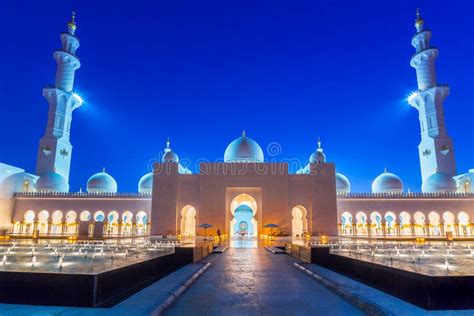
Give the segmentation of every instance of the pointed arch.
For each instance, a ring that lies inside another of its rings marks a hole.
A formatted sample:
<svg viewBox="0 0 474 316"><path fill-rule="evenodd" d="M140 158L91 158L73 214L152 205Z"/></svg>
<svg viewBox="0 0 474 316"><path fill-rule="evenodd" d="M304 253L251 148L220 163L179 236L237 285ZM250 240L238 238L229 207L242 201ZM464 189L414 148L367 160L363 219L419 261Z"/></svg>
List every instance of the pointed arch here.
<svg viewBox="0 0 474 316"><path fill-rule="evenodd" d="M236 236L238 234L244 234L251 237L258 237L258 223L255 216L258 211L258 205L256 199L252 195L245 193L241 193L233 198L230 204L230 209L232 217L230 224L230 237Z"/></svg>
<svg viewBox="0 0 474 316"><path fill-rule="evenodd" d="M181 232L182 237L193 238L196 236L196 210L193 206L189 205L187 205L182 208L181 213L181 220L180 222Z"/></svg>
<svg viewBox="0 0 474 316"><path fill-rule="evenodd" d="M295 238L300 238L302 237L304 233L308 232L307 209L301 205L299 205L292 208L292 237Z"/></svg>
<svg viewBox="0 0 474 316"><path fill-rule="evenodd" d="M406 236L412 235L412 227L411 216L408 212L404 211L403 211L399 214L400 234Z"/></svg>

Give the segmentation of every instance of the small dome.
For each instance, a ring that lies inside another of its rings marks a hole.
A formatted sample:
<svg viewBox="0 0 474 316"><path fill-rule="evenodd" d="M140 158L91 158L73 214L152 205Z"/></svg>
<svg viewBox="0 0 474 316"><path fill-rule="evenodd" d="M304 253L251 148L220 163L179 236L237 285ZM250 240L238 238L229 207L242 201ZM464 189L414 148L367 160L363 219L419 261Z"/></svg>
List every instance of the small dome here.
<svg viewBox="0 0 474 316"><path fill-rule="evenodd" d="M309 162L312 163L325 163L326 161L326 156L322 147L321 146L321 141L318 137L317 146L317 148L315 152L310 155Z"/></svg>
<svg viewBox="0 0 474 316"><path fill-rule="evenodd" d="M164 151L165 152L163 156L162 157L162 162L165 163L177 163L179 162L179 158L177 154L172 151L170 147L170 142L169 137L166 142L166 147Z"/></svg>
<svg viewBox="0 0 474 316"><path fill-rule="evenodd" d="M428 177L422 184L422 192L427 193L435 193L452 192L456 192L457 188L456 182L453 178L443 173L437 172Z"/></svg>
<svg viewBox="0 0 474 316"><path fill-rule="evenodd" d="M350 193L350 182L348 178L342 174L340 173L336 173L336 191L339 193Z"/></svg>
<svg viewBox="0 0 474 316"><path fill-rule="evenodd" d="M171 150L167 151L166 151L162 158L162 162L164 163L168 162L177 163L179 162L179 158L178 155Z"/></svg>
<svg viewBox="0 0 474 316"><path fill-rule="evenodd" d="M36 183L36 190L39 192L69 192L69 185L65 178L59 174L55 172L47 172L40 176Z"/></svg>
<svg viewBox="0 0 474 316"><path fill-rule="evenodd" d="M309 160L311 164L312 163L322 163L326 162L326 156L324 152L320 151L315 151L317 152L312 153Z"/></svg>
<svg viewBox="0 0 474 316"><path fill-rule="evenodd" d="M245 131L244 131L241 136L230 143L227 147L224 154L224 162L228 163L237 162L256 162L260 163L264 162L264 155L262 150L258 143L246 136Z"/></svg>
<svg viewBox="0 0 474 316"><path fill-rule="evenodd" d="M403 193L403 183L401 179L396 175L385 170L382 174L375 178L372 184L372 193Z"/></svg>
<svg viewBox="0 0 474 316"><path fill-rule="evenodd" d="M95 174L91 176L87 182L87 191L90 193L117 193L117 183L113 177L104 171Z"/></svg>
<svg viewBox="0 0 474 316"><path fill-rule="evenodd" d="M138 192L142 194L149 194L152 192L153 178L153 173L151 172L146 174L139 180L138 187Z"/></svg>

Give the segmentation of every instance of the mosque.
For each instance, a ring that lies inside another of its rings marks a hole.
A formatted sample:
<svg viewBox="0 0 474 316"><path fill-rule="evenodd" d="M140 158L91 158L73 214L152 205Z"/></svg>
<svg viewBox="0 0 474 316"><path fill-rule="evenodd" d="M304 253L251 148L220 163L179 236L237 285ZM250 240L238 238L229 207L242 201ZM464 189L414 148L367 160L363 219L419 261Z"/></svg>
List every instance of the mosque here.
<svg viewBox="0 0 474 316"><path fill-rule="evenodd" d="M474 169L457 175L453 143L447 132L444 120L443 104L450 91L448 86L437 83L435 67L438 49L429 45L433 33L426 28L418 12L415 24L416 32L410 41L415 49L410 65L416 70L418 89L408 99L409 104L418 111L421 136L419 154L422 182L421 193L405 192L402 179L395 174L385 170L373 180L371 191L353 194L348 177L336 171L336 164L328 162L320 140L316 149L310 154L306 165L295 173L290 173L287 162L266 162L262 149L257 142L244 133L228 145L224 153L223 162L201 163L196 173L183 166L168 139L161 163L155 164L154 170L139 179L136 193L121 193L114 178L104 170L90 177L86 186L88 192L69 192L69 180L72 152L70 133L73 112L81 107L83 101L74 91L75 72L82 66L76 52L79 47L74 14L67 25L67 31L60 35L62 47L52 54L57 64L55 84L44 88L42 93L49 105L45 135L40 139L35 175L23 169L0 162L0 230L13 236L60 237L72 236L93 237L111 237L150 235L163 236L195 236L203 233L198 227L210 223L209 234L216 234L217 229L230 236L243 235L256 237L272 231L279 235L299 238L303 235L334 235L373 238L407 237L444 238L448 235L457 238L474 237Z"/></svg>

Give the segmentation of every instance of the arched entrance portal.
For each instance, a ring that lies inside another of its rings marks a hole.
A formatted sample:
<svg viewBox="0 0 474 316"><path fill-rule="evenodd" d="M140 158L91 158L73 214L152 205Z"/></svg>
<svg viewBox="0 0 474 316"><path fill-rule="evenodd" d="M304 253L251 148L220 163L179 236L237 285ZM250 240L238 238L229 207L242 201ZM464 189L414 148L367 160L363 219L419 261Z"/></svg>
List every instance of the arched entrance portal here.
<svg viewBox="0 0 474 316"><path fill-rule="evenodd" d="M255 199L248 194L243 193L236 196L231 202L230 209L232 214L232 218L230 222L230 236L241 236L258 237L258 232L257 221L255 217L257 210L257 203Z"/></svg>
<svg viewBox="0 0 474 316"><path fill-rule="evenodd" d="M237 207L234 213L234 219L235 225L231 226L231 230L233 230L235 235L244 236L255 236L254 232L255 228L253 223L253 216L254 218L253 210L249 206L245 205L241 205Z"/></svg>
<svg viewBox="0 0 474 316"><path fill-rule="evenodd" d="M292 234L293 238L298 238L302 237L303 233L306 233L308 230L307 218L307 214L306 209L302 206L297 206L292 209Z"/></svg>
<svg viewBox="0 0 474 316"><path fill-rule="evenodd" d="M193 206L187 205L182 209L181 214L181 234L183 237L192 238L196 235L196 210Z"/></svg>

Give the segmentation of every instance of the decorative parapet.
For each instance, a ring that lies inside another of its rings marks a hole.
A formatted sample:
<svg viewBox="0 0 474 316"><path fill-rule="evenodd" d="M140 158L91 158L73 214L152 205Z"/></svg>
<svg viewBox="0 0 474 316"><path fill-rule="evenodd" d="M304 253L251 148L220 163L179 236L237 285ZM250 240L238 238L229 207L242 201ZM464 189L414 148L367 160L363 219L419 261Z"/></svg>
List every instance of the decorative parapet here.
<svg viewBox="0 0 474 316"><path fill-rule="evenodd" d="M355 199L359 198L364 199L402 199L423 198L427 198L431 199L436 198L444 199L448 198L451 199L455 199L474 198L474 193L452 193L448 192L440 193L424 193L418 192L396 193L345 193L339 192L336 196L340 199Z"/></svg>
<svg viewBox="0 0 474 316"><path fill-rule="evenodd" d="M45 198L136 198L141 199L139 198L147 199L151 198L151 193L97 193L75 192L68 193L62 192L18 192L13 196L18 197Z"/></svg>

